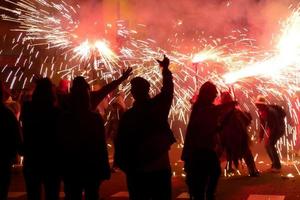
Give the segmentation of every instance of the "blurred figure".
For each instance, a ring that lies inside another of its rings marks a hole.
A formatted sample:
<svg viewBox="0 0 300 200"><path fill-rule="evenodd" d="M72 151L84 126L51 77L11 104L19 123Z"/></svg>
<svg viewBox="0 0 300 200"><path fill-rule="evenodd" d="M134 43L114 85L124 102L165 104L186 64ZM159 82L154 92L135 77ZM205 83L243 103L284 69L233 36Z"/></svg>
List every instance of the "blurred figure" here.
<svg viewBox="0 0 300 200"><path fill-rule="evenodd" d="M124 81L128 78L132 71L132 68L129 68L125 71L124 71L121 77L113 81L108 84L104 85L101 89L94 91L92 91L90 92L91 108L92 111L96 111L97 107L106 96L114 90Z"/></svg>
<svg viewBox="0 0 300 200"><path fill-rule="evenodd" d="M103 98L100 103L99 102L95 110L95 111L99 113L104 121L106 122L107 121L107 117L109 104L110 94L109 94ZM93 88L92 92L96 92L100 90L101 90L102 86L100 84L96 84L91 88Z"/></svg>
<svg viewBox="0 0 300 200"><path fill-rule="evenodd" d="M70 96L70 109L65 112L61 117L59 121L58 131L61 139L59 147L61 154L62 170L66 200L78 200L82 199L82 192L85 191L85 200L99 200L98 190L102 181L110 178L110 169L108 159L107 145L105 139L104 122L99 114L91 110L90 91L90 87L83 77L79 76L73 80Z"/></svg>
<svg viewBox="0 0 300 200"><path fill-rule="evenodd" d="M242 111L236 106L233 110L228 113L224 121L222 129L220 135L222 146L225 148L227 160L227 164L226 169L228 173L233 172L232 166L232 162L234 163L236 168L238 168L238 163L243 157L248 168L249 175L253 177L260 175L256 168L253 156L249 146L250 140L248 133L248 129L247 129L251 122L252 118L250 114L246 112ZM221 104L225 104L228 103L233 102L232 95L228 92L221 92Z"/></svg>
<svg viewBox="0 0 300 200"><path fill-rule="evenodd" d="M56 121L61 111L56 106L56 100L55 89L50 79L44 78L36 81L36 87L33 93L31 101L24 102L21 113L21 117L23 128L23 149L24 163L23 168L27 194L28 199L33 200L37 200L44 199L41 197L42 191L42 186L44 186L46 200L58 200L59 198L60 181L58 167L57 137L56 132Z"/></svg>
<svg viewBox="0 0 300 200"><path fill-rule="evenodd" d="M165 55L163 61L158 61L162 69L163 81L163 86L160 93L151 99L149 93L150 85L148 81L141 77L136 77L131 80L131 93L135 101L132 108L126 111L121 118L116 141L115 156L115 161L118 167L126 174L129 197L132 200L159 200L157 199L171 200L171 169L168 152L175 139L168 123L168 115L172 103L174 86L171 71L168 69L170 61Z"/></svg>
<svg viewBox="0 0 300 200"><path fill-rule="evenodd" d="M58 100L58 104L61 108L66 109L68 108L68 97L67 99L69 91L70 81L65 79L61 79L58 86L56 90L57 100Z"/></svg>
<svg viewBox="0 0 300 200"><path fill-rule="evenodd" d="M272 165L270 170L273 172L279 172L281 168L281 166L280 159L275 146L277 142L284 134L286 129L285 120L286 113L285 112L280 106L276 105L268 105L265 97L263 96L258 96L256 101L255 104L258 109L260 120L259 142L261 142L264 138L265 148L270 159L271 159Z"/></svg>
<svg viewBox="0 0 300 200"><path fill-rule="evenodd" d="M4 103L4 87L1 81L0 82L0 138L0 200L7 200L11 176L11 168L13 163L16 158L17 154L20 144L20 133L19 124L15 116L12 111L7 108Z"/></svg>
<svg viewBox="0 0 300 200"><path fill-rule="evenodd" d="M70 95L68 97L68 107L64 111L63 115L59 118L58 129L58 133L60 138L59 143L60 157L62 165L62 172L64 183L64 187L67 200L73 200L82 199L82 192L85 191L85 199L90 200L95 200L99 198L98 192L100 184L102 181L110 178L110 169L108 159L104 128L104 122L102 118L99 114L95 113L97 105L111 92L120 84L128 78L133 68L128 68L119 79L115 80L96 91L90 91L90 87L83 77L76 77L73 81Z"/></svg>
<svg viewBox="0 0 300 200"><path fill-rule="evenodd" d="M109 105L108 110L108 121L107 125L106 130L107 139L110 139L113 145L113 148L115 148L115 145L119 123L120 119L126 110L125 97L125 93L122 91L120 91L116 96L111 104ZM113 173L114 172L117 167L115 163L115 161L113 161L112 168L111 167Z"/></svg>
<svg viewBox="0 0 300 200"><path fill-rule="evenodd" d="M182 159L185 163L184 167L186 174L186 181L189 188L190 198L194 200L211 200L215 199L215 192L221 172L221 168L218 156L215 150L217 143L217 134L222 126L221 121L224 115L234 108L236 102L232 102L225 104L216 106L213 103L218 93L216 86L210 82L206 82L201 86L198 97L193 106L188 125L182 155Z"/></svg>
<svg viewBox="0 0 300 200"><path fill-rule="evenodd" d="M5 102L6 106L14 113L17 119L18 120L19 120L21 109L21 108L20 104L16 101L13 100L12 97L9 97Z"/></svg>

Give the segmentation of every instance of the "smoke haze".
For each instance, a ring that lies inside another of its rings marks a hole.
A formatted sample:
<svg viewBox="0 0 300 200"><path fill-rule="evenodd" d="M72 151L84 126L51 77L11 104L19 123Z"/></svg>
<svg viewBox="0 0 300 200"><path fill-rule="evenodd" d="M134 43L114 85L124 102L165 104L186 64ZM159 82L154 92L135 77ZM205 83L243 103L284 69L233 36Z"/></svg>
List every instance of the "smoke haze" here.
<svg viewBox="0 0 300 200"><path fill-rule="evenodd" d="M147 36L155 39L160 42L165 40L172 34L177 31L185 33L185 37L194 37L195 30L203 32L214 37L223 37L229 35L232 30L247 29L250 37L256 39L259 45L268 46L272 40L272 36L279 34L280 29L279 20L285 20L291 11L290 6L297 6L297 0L175 0L118 0L106 0L98 1L94 0L85 2L83 6L81 1L80 21L84 23L98 20L98 26L104 26L105 22L101 24L104 15L111 15L111 18L117 19L117 8L112 6L99 8L106 4L115 4L120 7L121 19L129 20L129 24L143 24L147 25ZM122 10L122 3L131 9L127 9L127 13ZM84 30L94 29L96 27L85 27Z"/></svg>

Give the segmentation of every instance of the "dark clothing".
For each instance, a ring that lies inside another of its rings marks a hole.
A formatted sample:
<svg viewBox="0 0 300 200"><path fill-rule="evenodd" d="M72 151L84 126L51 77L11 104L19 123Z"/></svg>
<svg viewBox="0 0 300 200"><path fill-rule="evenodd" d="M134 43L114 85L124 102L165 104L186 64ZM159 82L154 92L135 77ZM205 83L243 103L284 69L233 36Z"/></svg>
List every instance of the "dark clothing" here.
<svg viewBox="0 0 300 200"><path fill-rule="evenodd" d="M222 145L225 149L228 163L229 163L229 171L231 168L231 163L233 162L237 168L238 166L238 161L244 158L248 168L249 173L252 174L257 173L257 171L249 145L250 141L247 128L250 124L252 119L250 114L242 111L236 108L227 114L220 136Z"/></svg>
<svg viewBox="0 0 300 200"><path fill-rule="evenodd" d="M168 117L169 112L172 102L174 84L173 86L172 73L167 69L163 69L163 86L160 93L153 98L148 98L141 102L136 101L131 109L125 112L120 121L116 143L115 163L127 174L131 184L127 187L134 187L147 182L156 182L148 175L152 173L157 175L157 180L164 177L158 176L159 172L167 170L170 170L170 165L168 152L171 145L176 141L169 126ZM158 190L150 192L147 199L154 198ZM134 178L137 173L146 178L142 181L141 179ZM135 190L131 188L129 191L131 200L135 194L130 192ZM134 188L138 190L143 188ZM170 196L166 199L172 198Z"/></svg>
<svg viewBox="0 0 300 200"><path fill-rule="evenodd" d="M217 154L215 150L217 142L217 133L220 131L222 115L228 113L227 109L233 107L235 103L230 103L222 105L216 106L212 104L201 104L198 100L193 106L192 111L187 129L185 141L181 159L185 162L185 170L187 174L187 181L189 188L190 195L197 200L209 200L213 199L219 177L220 177L220 163Z"/></svg>
<svg viewBox="0 0 300 200"><path fill-rule="evenodd" d="M281 124L284 123L279 120L283 120L285 119L280 116L281 115L274 107L270 105L266 105L266 109L262 110L261 109L259 113L260 119L261 128L260 126L260 138L262 139L264 138L265 143L265 147L269 157L270 157L272 164L272 168L279 169L281 169L281 165L279 157L277 150L275 146L277 142L283 134L282 131L284 131Z"/></svg>
<svg viewBox="0 0 300 200"><path fill-rule="evenodd" d="M7 200L8 191L11 177L11 167L15 159L20 146L20 133L19 124L16 118L12 112L0 101L0 200Z"/></svg>
<svg viewBox="0 0 300 200"><path fill-rule="evenodd" d="M271 168L280 169L281 169L281 164L279 156L277 152L277 150L275 146L277 142L277 140L271 140L265 139L265 148L270 159L272 163Z"/></svg>
<svg viewBox="0 0 300 200"><path fill-rule="evenodd" d="M32 200L41 199L41 188L44 184L46 199L50 200L59 198L59 164L57 146L57 140L56 127L57 119L60 113L58 108L50 106L40 106L31 102L25 102L22 108L21 117L23 128L23 144L24 166L23 168L28 198Z"/></svg>
<svg viewBox="0 0 300 200"><path fill-rule="evenodd" d="M267 109L259 112L261 127L259 134L260 132L260 138L264 138L265 136L269 138L271 139L269 140L277 140L282 136L284 131L285 131L285 124L282 128L282 120L284 120L284 117L282 117L282 113L279 113L275 106L276 105L267 105Z"/></svg>
<svg viewBox="0 0 300 200"><path fill-rule="evenodd" d="M165 170L156 171L150 172L138 172L128 173L127 176L127 180L128 190L130 195L130 199L133 200L145 200L149 199L158 200L166 200L171 199L171 172L170 168Z"/></svg>
<svg viewBox="0 0 300 200"><path fill-rule="evenodd" d="M9 162L2 162L1 160L0 167L0 200L7 200L8 198L8 194L9 188L11 177L11 170L12 164Z"/></svg>
<svg viewBox="0 0 300 200"><path fill-rule="evenodd" d="M206 149L203 149L198 152L194 152L195 154L194 159L190 163L185 165L185 170L187 174L186 178L186 182L188 186L190 195L192 200L211 200L215 199L215 192L219 178L221 174L221 169L219 160L217 155L215 151L210 150Z"/></svg>
<svg viewBox="0 0 300 200"><path fill-rule="evenodd" d="M192 157L193 152L204 149L211 150L215 150L216 144L216 136L219 130L220 121L221 115L222 110L220 106L216 106L212 104L206 106L200 107L196 105L193 106L192 111L188 125L185 140L184 146L182 154L182 160L189 162Z"/></svg>
<svg viewBox="0 0 300 200"><path fill-rule="evenodd" d="M66 196L66 200L81 200L82 198L82 192L84 188L85 194L85 199L88 200L99 200L100 198L99 193L99 189L101 180L99 178L91 176L79 176L75 174L69 174L65 176L64 177L64 188Z"/></svg>
<svg viewBox="0 0 300 200"><path fill-rule="evenodd" d="M125 112L125 108L124 108L115 100L108 108L109 115L108 119L107 130L107 138L110 138L113 142L114 144L116 138L119 125L119 122L121 117L124 113Z"/></svg>
<svg viewBox="0 0 300 200"><path fill-rule="evenodd" d="M46 170L44 166L33 165L32 163L24 163L23 169L23 173L24 175L27 194L27 199L33 200L44 199L40 196L42 196L42 192L41 187L43 184L45 191L46 199L49 200L59 199L60 184L60 180L61 180L58 172L53 170L47 169Z"/></svg>
<svg viewBox="0 0 300 200"><path fill-rule="evenodd" d="M98 105L106 96L120 85L124 79L124 78L120 77L122 78L120 78L109 83L104 86L99 90L98 91L94 91L90 92L91 108L92 111L95 111Z"/></svg>
<svg viewBox="0 0 300 200"><path fill-rule="evenodd" d="M65 187L66 199L70 200L77 199L81 199L82 191L85 191L86 198L90 196L90 199L98 199L98 189L101 181L110 178L110 169L108 159L108 155L104 132L104 124L100 115L96 113L88 111L82 112L70 111L63 114L60 119L59 127L60 138L61 136L59 147L61 151L61 160L63 168L62 170Z"/></svg>

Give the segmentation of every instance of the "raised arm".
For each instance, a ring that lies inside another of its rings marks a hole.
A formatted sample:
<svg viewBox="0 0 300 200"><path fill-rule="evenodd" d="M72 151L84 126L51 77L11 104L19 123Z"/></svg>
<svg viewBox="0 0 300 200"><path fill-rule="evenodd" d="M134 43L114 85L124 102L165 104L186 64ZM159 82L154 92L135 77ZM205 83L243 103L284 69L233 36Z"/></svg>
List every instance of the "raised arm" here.
<svg viewBox="0 0 300 200"><path fill-rule="evenodd" d="M170 60L164 55L164 59L161 61L157 60L157 61L162 69L163 83L163 85L159 94L154 97L153 101L154 101L156 105L160 107L159 109L161 112L163 118L168 117L169 112L172 102L173 97L174 89L173 77L171 72L168 67L169 67Z"/></svg>
<svg viewBox="0 0 300 200"><path fill-rule="evenodd" d="M98 104L110 93L115 89L124 81L128 78L132 71L132 68L130 67L125 71L123 72L122 76L118 79L111 82L103 87L99 90L98 91L94 91L90 93L91 97L91 104L92 110L95 110Z"/></svg>

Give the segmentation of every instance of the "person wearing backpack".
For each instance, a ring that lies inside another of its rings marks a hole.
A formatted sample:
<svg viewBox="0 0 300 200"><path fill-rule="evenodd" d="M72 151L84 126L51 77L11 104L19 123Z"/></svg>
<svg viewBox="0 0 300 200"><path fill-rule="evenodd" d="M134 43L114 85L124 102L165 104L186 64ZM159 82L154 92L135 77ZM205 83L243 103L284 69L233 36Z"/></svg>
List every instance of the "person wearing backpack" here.
<svg viewBox="0 0 300 200"><path fill-rule="evenodd" d="M277 105L268 105L265 97L261 96L258 96L256 101L255 104L258 109L259 116L260 120L260 124L259 141L260 143L264 138L265 147L268 155L271 160L272 164L270 171L273 172L280 172L281 168L281 165L279 157L277 150L275 146L278 140L284 135L286 127L285 122L285 117L286 115L284 109Z"/></svg>

